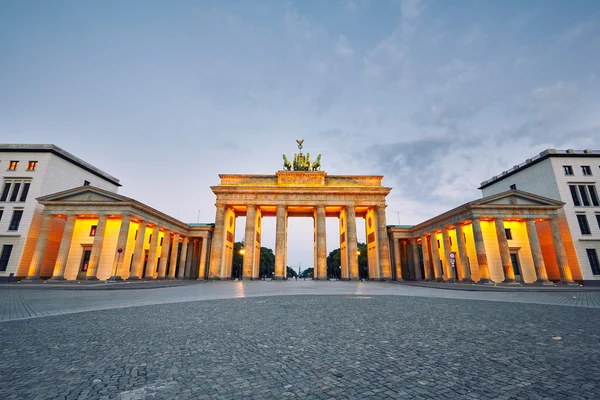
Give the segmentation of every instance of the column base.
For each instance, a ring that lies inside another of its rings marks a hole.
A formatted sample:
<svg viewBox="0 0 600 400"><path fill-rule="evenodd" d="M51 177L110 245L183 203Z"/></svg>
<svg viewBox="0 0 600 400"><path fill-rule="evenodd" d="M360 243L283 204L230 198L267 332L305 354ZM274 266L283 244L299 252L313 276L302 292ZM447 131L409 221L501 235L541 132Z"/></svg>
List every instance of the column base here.
<svg viewBox="0 0 600 400"><path fill-rule="evenodd" d="M534 285L547 286L554 286L554 283L548 280L540 279L537 280L533 282Z"/></svg>
<svg viewBox="0 0 600 400"><path fill-rule="evenodd" d="M108 280L120 281L124 281L124 279L120 276L112 276L114 277L110 277Z"/></svg>
<svg viewBox="0 0 600 400"><path fill-rule="evenodd" d="M22 280L29 281L35 281L40 280L40 277L38 276L29 276L25 278Z"/></svg>
<svg viewBox="0 0 600 400"><path fill-rule="evenodd" d="M144 277L143 280L146 281L153 281L156 279L152 277Z"/></svg>
<svg viewBox="0 0 600 400"><path fill-rule="evenodd" d="M565 281L561 281L556 283L557 285L570 286L579 286L579 284L575 282L571 281L572 282Z"/></svg>
<svg viewBox="0 0 600 400"><path fill-rule="evenodd" d="M60 276L54 277L54 276L49 279L51 281L64 281L67 280L63 277L65 276Z"/></svg>
<svg viewBox="0 0 600 400"><path fill-rule="evenodd" d="M483 284L494 284L496 283L487 278L482 278L476 283Z"/></svg>
<svg viewBox="0 0 600 400"><path fill-rule="evenodd" d="M86 276L84 280L91 281L98 281L99 279L95 276Z"/></svg>
<svg viewBox="0 0 600 400"><path fill-rule="evenodd" d="M461 280L458 281L461 283L476 283L470 278L464 278Z"/></svg>
<svg viewBox="0 0 600 400"><path fill-rule="evenodd" d="M443 278L436 278L432 281L439 282L444 282Z"/></svg>
<svg viewBox="0 0 600 400"><path fill-rule="evenodd" d="M136 276L131 276L126 280L131 281L136 281L140 280L140 278Z"/></svg>
<svg viewBox="0 0 600 400"><path fill-rule="evenodd" d="M517 282L515 279L509 278L505 278L502 282L502 283L509 284L518 284L521 282Z"/></svg>

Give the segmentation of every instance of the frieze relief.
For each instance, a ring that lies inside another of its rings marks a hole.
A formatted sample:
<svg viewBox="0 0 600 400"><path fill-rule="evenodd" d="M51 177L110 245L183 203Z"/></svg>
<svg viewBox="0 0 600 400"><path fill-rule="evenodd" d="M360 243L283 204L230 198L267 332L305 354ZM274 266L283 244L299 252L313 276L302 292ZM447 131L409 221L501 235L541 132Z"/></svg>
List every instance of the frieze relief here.
<svg viewBox="0 0 600 400"><path fill-rule="evenodd" d="M272 203L276 202L278 203L313 202L327 202L354 203L358 204L366 202L371 203L376 203L381 206L385 205L385 195L369 194L315 194L296 194L292 193L272 194L252 194L246 193L242 194L226 193L217 195L217 203L230 203L249 204L265 202Z"/></svg>
<svg viewBox="0 0 600 400"><path fill-rule="evenodd" d="M291 172L283 171L277 171L278 183L280 185L308 186L324 186L327 173L323 171L305 172L289 171Z"/></svg>

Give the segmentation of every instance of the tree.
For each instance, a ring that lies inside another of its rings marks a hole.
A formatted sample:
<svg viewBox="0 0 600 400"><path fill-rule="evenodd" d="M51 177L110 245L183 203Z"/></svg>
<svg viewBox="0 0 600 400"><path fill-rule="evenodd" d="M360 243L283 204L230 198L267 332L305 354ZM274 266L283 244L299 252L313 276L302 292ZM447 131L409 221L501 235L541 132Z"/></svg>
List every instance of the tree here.
<svg viewBox="0 0 600 400"><path fill-rule="evenodd" d="M338 248L329 253L327 257L327 278L340 278L341 272L341 267L340 248Z"/></svg>
<svg viewBox="0 0 600 400"><path fill-rule="evenodd" d="M235 242L233 251L232 270L232 278L242 278L243 259L243 255L239 252L244 246L243 242Z"/></svg>
<svg viewBox="0 0 600 400"><path fill-rule="evenodd" d="M271 249L264 247L260 247L260 277L273 277L274 273L275 255Z"/></svg>
<svg viewBox="0 0 600 400"><path fill-rule="evenodd" d="M366 244L362 243L357 243L357 248L360 253L358 257L359 271L359 279L366 279L369 277L368 272L368 255L367 248Z"/></svg>
<svg viewBox="0 0 600 400"><path fill-rule="evenodd" d="M309 268L305 270L301 272L302 273L298 276L301 278L312 278L314 275L314 268Z"/></svg>
<svg viewBox="0 0 600 400"><path fill-rule="evenodd" d="M341 262L340 247L330 252L327 258L327 276L331 278L332 277L340 279L341 277ZM368 259L367 248L366 244L362 243L357 243L357 249L360 253L358 257L359 271L359 279L368 279Z"/></svg>
<svg viewBox="0 0 600 400"><path fill-rule="evenodd" d="M293 278L299 275L297 273L292 267L288 266L287 267L287 277L289 278Z"/></svg>

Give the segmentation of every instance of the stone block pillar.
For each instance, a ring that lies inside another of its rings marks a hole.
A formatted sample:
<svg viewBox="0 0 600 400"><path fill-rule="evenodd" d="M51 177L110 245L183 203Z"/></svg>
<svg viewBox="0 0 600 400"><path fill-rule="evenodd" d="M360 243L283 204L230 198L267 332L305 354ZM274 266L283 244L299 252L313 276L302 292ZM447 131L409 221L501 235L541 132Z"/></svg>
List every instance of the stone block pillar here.
<svg viewBox="0 0 600 400"><path fill-rule="evenodd" d="M256 226L256 205L248 205L247 208L245 233L243 262L242 279L253 279L254 263L255 259L254 250L255 252Z"/></svg>
<svg viewBox="0 0 600 400"><path fill-rule="evenodd" d="M77 215L73 214L68 214L59 249L53 272L52 280L65 280L64 275L72 241L73 234L75 223L76 223Z"/></svg>
<svg viewBox="0 0 600 400"><path fill-rule="evenodd" d="M461 270L461 276L462 274L461 282L473 282L471 278L471 274L467 252L467 248L463 232L462 226L459 222L459 224L455 224L455 228L457 241L459 263L459 267Z"/></svg>
<svg viewBox="0 0 600 400"><path fill-rule="evenodd" d="M106 230L107 216L108 215L102 214L99 217L97 225L96 232L93 243L87 272L86 277L87 280L98 280L97 275L104 239L104 235Z"/></svg>
<svg viewBox="0 0 600 400"><path fill-rule="evenodd" d="M111 271L111 276L115 279L121 279L120 274L123 270L123 265L126 252L126 249L129 233L131 218L131 216L127 215L123 215L121 225L119 231L119 235L117 241L117 245L115 251L115 255ZM119 247L123 250L119 255L118 251Z"/></svg>
<svg viewBox="0 0 600 400"><path fill-rule="evenodd" d="M168 258L170 243L171 235L170 230L166 230L163 238L163 242L159 265L158 278L161 279L165 279L166 275L166 270L168 262Z"/></svg>
<svg viewBox="0 0 600 400"><path fill-rule="evenodd" d="M444 247L444 263L447 272L448 280L454 279L454 271L452 267L452 263L450 262L451 246L450 241L450 237L447 228L443 226L442 231L442 236Z"/></svg>
<svg viewBox="0 0 600 400"><path fill-rule="evenodd" d="M144 256L144 246L146 226L146 221L140 221L138 226L138 230L134 248L133 261L130 275L129 280L136 280L140 279L142 272Z"/></svg>
<svg viewBox="0 0 600 400"><path fill-rule="evenodd" d="M433 269L435 272L435 280L439 282L443 281L443 274L442 269L440 263L440 258L435 231L431 231L431 241L432 259Z"/></svg>
<svg viewBox="0 0 600 400"><path fill-rule="evenodd" d="M178 279L183 279L185 274L185 266L186 264L189 241L189 237L184 237L182 244L181 252L178 269L177 276Z"/></svg>
<svg viewBox="0 0 600 400"><path fill-rule="evenodd" d="M160 229L158 225L155 225L153 229L151 241L149 251L147 265L146 263L145 278L143 279L150 280L154 279L155 271L156 271L157 253L159 238Z"/></svg>
<svg viewBox="0 0 600 400"><path fill-rule="evenodd" d="M50 214L44 213L41 227L36 244L33 257L30 266L26 280L27 279L39 279L39 275L40 273L45 252L47 246L50 228L53 216Z"/></svg>
<svg viewBox="0 0 600 400"><path fill-rule="evenodd" d="M398 239L392 239L392 250L393 248L395 267L396 281L403 281L401 251L402 247Z"/></svg>
<svg viewBox="0 0 600 400"><path fill-rule="evenodd" d="M359 278L358 250L357 245L357 238L356 221L355 206L346 206L346 232L347 236L346 240L348 252L348 262L350 274L349 275L349 279L354 280L358 280Z"/></svg>
<svg viewBox="0 0 600 400"><path fill-rule="evenodd" d="M275 255L275 279L286 279L287 274L285 262L286 240L286 205L277 205L276 218L276 232Z"/></svg>
<svg viewBox="0 0 600 400"><path fill-rule="evenodd" d="M426 235L422 235L421 238L424 269L424 274L425 274L424 278L426 281L430 281L434 279L432 267L432 263L430 257L430 246L429 241Z"/></svg>
<svg viewBox="0 0 600 400"><path fill-rule="evenodd" d="M198 276L197 280L205 280L206 278L206 266L208 247L208 238L203 237L201 243L201 250L199 267L198 272Z"/></svg>
<svg viewBox="0 0 600 400"><path fill-rule="evenodd" d="M419 254L417 238L416 237L412 239L412 253L414 269L414 278L417 282L418 281L422 280L421 266Z"/></svg>
<svg viewBox="0 0 600 400"><path fill-rule="evenodd" d="M490 283L490 275L485 246L480 222L480 218L472 218L472 227L474 239L474 242L476 250L478 267L479 267L480 277L479 283Z"/></svg>
<svg viewBox="0 0 600 400"><path fill-rule="evenodd" d="M212 243L210 266L209 277L219 279L223 262L224 244L226 229L226 219L225 217L227 209L227 205L217 205L215 221L215 225ZM187 249L187 242L185 247Z"/></svg>
<svg viewBox="0 0 600 400"><path fill-rule="evenodd" d="M503 282L508 283L515 282L515 277L510 255L506 234L502 218L495 218L495 225L497 238L499 246L501 260L504 276L505 278Z"/></svg>
<svg viewBox="0 0 600 400"><path fill-rule="evenodd" d="M380 273L380 279L385 280L391 279L391 273L390 252L389 241L387 233L387 226L386 221L385 206L376 206L377 221L378 233L377 237L378 241L379 256L380 266L379 265Z"/></svg>
<svg viewBox="0 0 600 400"><path fill-rule="evenodd" d="M319 205L316 210L316 234L317 260L316 271L315 275L318 279L327 280L327 267L326 260L327 256L326 243L326 217L325 206Z"/></svg>
<svg viewBox="0 0 600 400"><path fill-rule="evenodd" d="M526 225L534 266L536 275L536 279L535 283L549 283L547 273L540 243L536 228L535 223L533 219L526 219Z"/></svg>
<svg viewBox="0 0 600 400"><path fill-rule="evenodd" d="M573 281L570 269L568 265L568 261L559 228L557 217L553 217L550 219L550 223L552 235L552 239L555 251L558 267L561 277L561 283L569 283L573 282Z"/></svg>
<svg viewBox="0 0 600 400"><path fill-rule="evenodd" d="M171 279L175 278L175 275L177 267L177 260L179 245L179 235L178 233L174 233L172 242L171 251L171 255L169 265L169 271L168 275Z"/></svg>
<svg viewBox="0 0 600 400"><path fill-rule="evenodd" d="M187 258L185 263L184 276L185 279L189 279L191 276L191 268L194 262L194 260L196 256L197 245L197 241L198 240L194 239L188 242L188 245Z"/></svg>

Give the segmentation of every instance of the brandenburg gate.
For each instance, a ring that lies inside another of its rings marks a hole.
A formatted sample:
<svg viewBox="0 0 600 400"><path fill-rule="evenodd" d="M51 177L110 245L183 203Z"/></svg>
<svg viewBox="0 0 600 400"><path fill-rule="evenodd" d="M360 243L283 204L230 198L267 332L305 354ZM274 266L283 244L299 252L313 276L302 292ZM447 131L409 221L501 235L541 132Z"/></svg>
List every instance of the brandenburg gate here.
<svg viewBox="0 0 600 400"><path fill-rule="evenodd" d="M258 279L259 275L262 217L276 217L275 279L284 279L286 275L288 217L312 217L314 222L314 278L327 280L326 217L336 217L339 221L339 234L341 258L341 278L347 280L359 280L356 218L365 218L369 275L371 279L387 280L392 278L388 233L386 227L385 198L392 188L382 187L382 176L342 175L329 175L320 168L320 154L312 164L309 153L302 154L302 140L297 140L299 151L290 163L284 154L283 170L277 171L275 175L220 175L220 185L211 187L216 196L216 214L210 260L209 279L229 279L232 275L232 263L237 216L246 216L242 279Z"/></svg>

